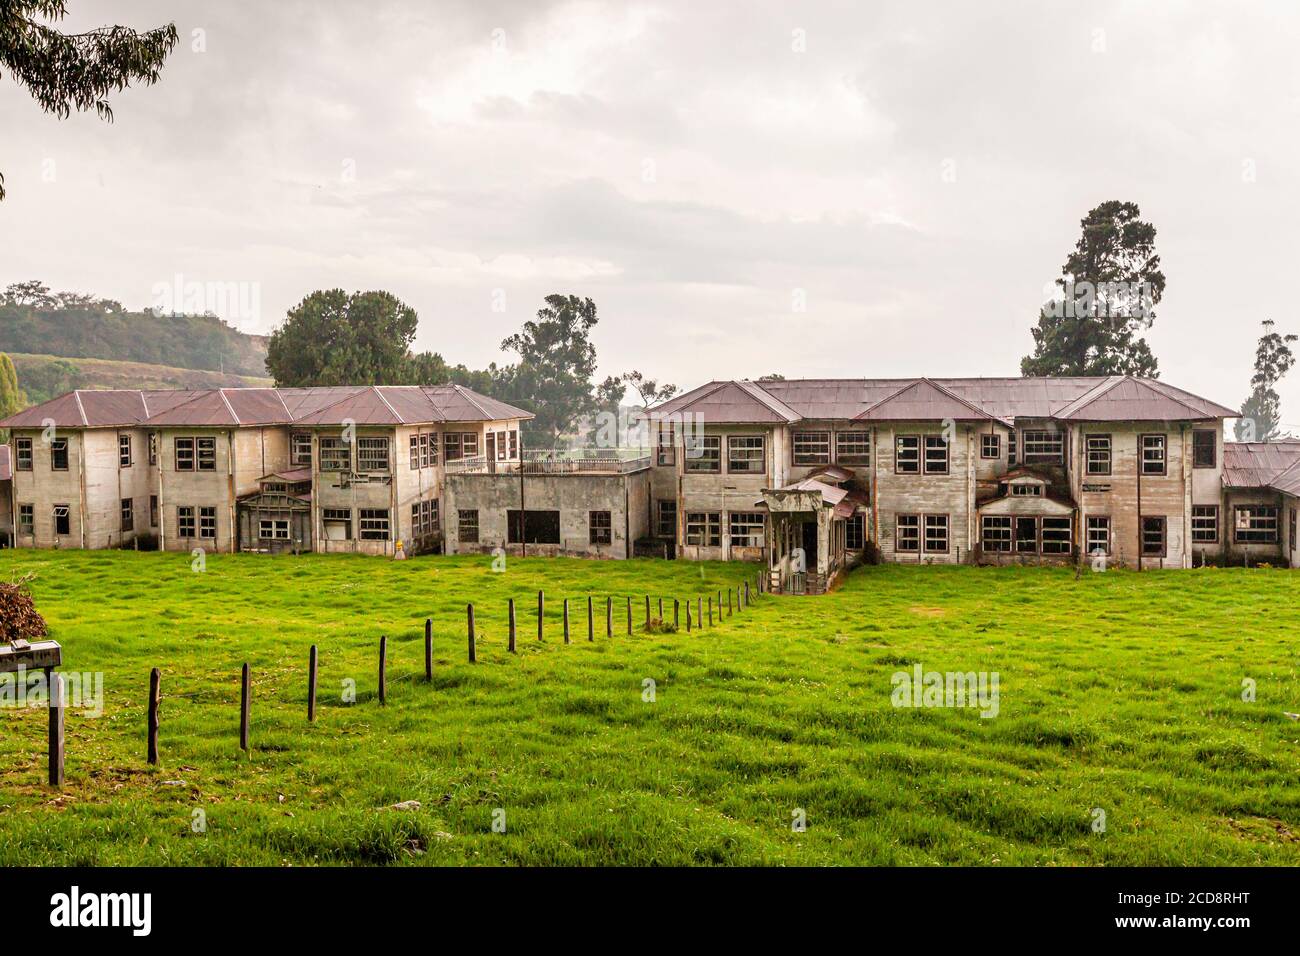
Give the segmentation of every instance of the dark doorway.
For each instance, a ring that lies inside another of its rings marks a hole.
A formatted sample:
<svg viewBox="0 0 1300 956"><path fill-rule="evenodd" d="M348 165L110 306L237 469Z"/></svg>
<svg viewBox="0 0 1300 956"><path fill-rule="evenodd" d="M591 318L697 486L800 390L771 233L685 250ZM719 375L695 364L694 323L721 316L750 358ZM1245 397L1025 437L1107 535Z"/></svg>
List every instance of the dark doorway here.
<svg viewBox="0 0 1300 956"><path fill-rule="evenodd" d="M1037 519L1033 517L1017 517L1015 527L1016 551L1022 553L1034 553L1038 550Z"/></svg>
<svg viewBox="0 0 1300 956"><path fill-rule="evenodd" d="M816 573L818 566L818 525L816 521L802 522L802 546L805 554L806 570Z"/></svg>
<svg viewBox="0 0 1300 956"><path fill-rule="evenodd" d="M547 510L508 510L508 542L512 544L560 544L560 512Z"/></svg>

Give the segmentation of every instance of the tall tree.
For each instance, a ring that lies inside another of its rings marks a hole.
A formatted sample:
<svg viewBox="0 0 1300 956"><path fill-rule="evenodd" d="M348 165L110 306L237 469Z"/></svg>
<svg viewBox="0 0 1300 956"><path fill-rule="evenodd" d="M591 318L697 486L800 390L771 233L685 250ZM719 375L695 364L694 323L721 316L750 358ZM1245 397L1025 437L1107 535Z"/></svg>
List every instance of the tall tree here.
<svg viewBox="0 0 1300 956"><path fill-rule="evenodd" d="M25 396L19 386L17 373L12 361L8 355L0 352L0 418L5 418L26 407L27 401Z"/></svg>
<svg viewBox="0 0 1300 956"><path fill-rule="evenodd" d="M654 405L672 398L678 391L677 386L670 384L659 385L656 380L647 378L639 371L633 370L618 377L621 382L635 390L640 400L642 407L646 409Z"/></svg>
<svg viewBox="0 0 1300 956"><path fill-rule="evenodd" d="M1059 291L1041 309L1036 327L1031 330L1035 345L1033 353L1021 359L1021 374L1039 376L1066 375L1134 375L1157 377L1159 366L1146 341L1138 334L1152 326L1155 318L1154 306L1161 300L1166 282L1155 247L1156 230L1152 224L1141 219L1137 204L1111 200L1096 207L1081 222L1082 234L1056 282Z"/></svg>
<svg viewBox="0 0 1300 956"><path fill-rule="evenodd" d="M141 33L122 26L107 26L76 34L64 34L48 24L61 22L67 16L66 0L3 0L0 4L0 67L6 68L16 82L27 88L41 109L63 120L76 111L95 110L101 119L111 122L114 115L106 96L135 82L151 85L158 80L164 62L179 39L174 23ZM3 178L0 174L0 201L5 197Z"/></svg>
<svg viewBox="0 0 1300 956"><path fill-rule="evenodd" d="M1275 389L1276 384L1294 365L1296 360L1289 345L1299 338L1294 334L1282 335L1274 331L1274 322L1266 319L1262 324L1265 333L1258 340L1254 371L1251 381L1252 390L1241 410L1242 416L1233 427L1238 441L1272 441L1284 436L1280 433L1280 398Z"/></svg>
<svg viewBox="0 0 1300 956"><path fill-rule="evenodd" d="M621 379L609 378L597 386L593 381L596 365L596 351L589 338L590 331L598 322L596 304L589 298L553 294L545 298L545 306L538 311L536 320L526 322L520 332L503 340L502 349L516 354L520 361L502 370L500 397L525 407L536 416L529 424L530 432L554 447L580 418L617 403L624 389Z"/></svg>
<svg viewBox="0 0 1300 956"><path fill-rule="evenodd" d="M418 322L416 312L387 291L348 293L336 289L313 292L288 313L287 320L270 336L266 365L277 384L284 387L361 384L397 384L407 378L409 350Z"/></svg>

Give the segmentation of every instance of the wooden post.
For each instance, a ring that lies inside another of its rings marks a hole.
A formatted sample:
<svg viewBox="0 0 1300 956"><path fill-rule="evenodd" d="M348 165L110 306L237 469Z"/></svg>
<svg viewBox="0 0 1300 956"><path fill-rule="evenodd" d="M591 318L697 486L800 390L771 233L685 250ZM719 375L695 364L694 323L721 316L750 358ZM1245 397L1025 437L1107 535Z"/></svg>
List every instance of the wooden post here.
<svg viewBox="0 0 1300 956"><path fill-rule="evenodd" d="M690 602L689 604L689 598L686 603L686 631L689 635L692 629L692 620Z"/></svg>
<svg viewBox="0 0 1300 956"><path fill-rule="evenodd" d="M708 600L708 624L711 628L713 625L713 598L711 594Z"/></svg>
<svg viewBox="0 0 1300 956"><path fill-rule="evenodd" d="M308 717L309 722L314 722L316 714L317 682L318 670L318 647L313 644L310 648L309 660Z"/></svg>
<svg viewBox="0 0 1300 956"><path fill-rule="evenodd" d="M680 601L674 597L673 601L674 615L674 627L675 629L680 627Z"/></svg>
<svg viewBox="0 0 1300 956"><path fill-rule="evenodd" d="M607 636L608 637L612 638L613 634L612 625L612 596L607 596L606 616Z"/></svg>
<svg viewBox="0 0 1300 956"><path fill-rule="evenodd" d="M627 635L630 636L633 634L632 607L632 600L629 595L626 600L626 621Z"/></svg>
<svg viewBox="0 0 1300 956"><path fill-rule="evenodd" d="M432 624L431 619L426 619L425 626L425 660L426 680L431 682L433 677L433 657Z"/></svg>
<svg viewBox="0 0 1300 956"><path fill-rule="evenodd" d="M386 655L387 641L386 636L381 636L379 651L378 692L379 698L380 705L386 704Z"/></svg>
<svg viewBox="0 0 1300 956"><path fill-rule="evenodd" d="M508 649L510 653L516 653L516 615L515 602L512 597L508 602L508 616L509 620L508 631Z"/></svg>
<svg viewBox="0 0 1300 956"><path fill-rule="evenodd" d="M590 595L587 600L588 620L588 638L589 642L594 641L594 621L593 600Z"/></svg>
<svg viewBox="0 0 1300 956"><path fill-rule="evenodd" d="M696 605L696 625L701 628L704 626L702 612L702 600L697 594Z"/></svg>
<svg viewBox="0 0 1300 956"><path fill-rule="evenodd" d="M537 603L537 637L538 641L543 641L544 599L544 592L539 589Z"/></svg>
<svg viewBox="0 0 1300 956"><path fill-rule="evenodd" d="M159 668L151 668L149 690L147 732L147 762L152 765L157 765L159 760L158 748L160 689L161 674Z"/></svg>
<svg viewBox="0 0 1300 956"><path fill-rule="evenodd" d="M746 606L749 606L751 603L751 596L750 592L749 583L746 581L744 585L744 601Z"/></svg>
<svg viewBox="0 0 1300 956"><path fill-rule="evenodd" d="M664 608L663 599L661 596L658 600L658 617L661 623L664 621Z"/></svg>
<svg viewBox="0 0 1300 956"><path fill-rule="evenodd" d="M727 590L727 616L731 617L733 614L732 594L729 588Z"/></svg>
<svg viewBox="0 0 1300 956"><path fill-rule="evenodd" d="M65 778L65 714L66 700L65 685L63 675L52 671L46 671L49 675L48 758L48 782L51 787L61 787Z"/></svg>
<svg viewBox="0 0 1300 956"><path fill-rule="evenodd" d="M468 660L471 664L476 662L476 649L475 626L474 608L472 602L467 605L467 629L468 651Z"/></svg>
<svg viewBox="0 0 1300 956"><path fill-rule="evenodd" d="M650 599L647 593L645 597L645 626L648 630L651 622L651 610Z"/></svg>
<svg viewBox="0 0 1300 956"><path fill-rule="evenodd" d="M570 636L569 600L566 597L563 601L563 632L564 642L566 645L571 643Z"/></svg>
<svg viewBox="0 0 1300 956"><path fill-rule="evenodd" d="M242 664L241 679L240 731L240 749L247 752L249 748L249 719L251 688L250 675L248 663Z"/></svg>

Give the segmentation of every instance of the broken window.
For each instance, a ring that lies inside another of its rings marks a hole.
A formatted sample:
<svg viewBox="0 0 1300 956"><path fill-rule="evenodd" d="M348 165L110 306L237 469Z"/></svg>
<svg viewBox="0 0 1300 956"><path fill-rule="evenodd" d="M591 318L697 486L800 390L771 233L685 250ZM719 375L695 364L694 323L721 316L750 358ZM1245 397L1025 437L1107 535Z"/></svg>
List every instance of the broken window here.
<svg viewBox="0 0 1300 956"><path fill-rule="evenodd" d="M728 472L733 473L761 474L766 471L765 452L765 440L763 436L728 436Z"/></svg>
<svg viewBox="0 0 1300 956"><path fill-rule="evenodd" d="M54 439L50 442L51 458L51 470L58 471L64 471L68 470L68 439Z"/></svg>
<svg viewBox="0 0 1300 956"><path fill-rule="evenodd" d="M194 471L195 454L193 438L184 438L178 437L174 439L175 461L175 470L180 471Z"/></svg>
<svg viewBox="0 0 1300 956"><path fill-rule="evenodd" d="M612 516L610 511L589 511L589 543L597 545L612 545Z"/></svg>
<svg viewBox="0 0 1300 956"><path fill-rule="evenodd" d="M1218 523L1219 509L1217 505L1193 505L1192 510L1191 521L1192 543L1202 543L1217 544L1219 539Z"/></svg>
<svg viewBox="0 0 1300 956"><path fill-rule="evenodd" d="M19 535L34 536L34 505L30 504L20 504L18 508L18 531Z"/></svg>
<svg viewBox="0 0 1300 956"><path fill-rule="evenodd" d="M344 472L349 470L351 462L350 447L341 437L320 437L319 442L319 467L322 472Z"/></svg>
<svg viewBox="0 0 1300 956"><path fill-rule="evenodd" d="M291 436L291 465L301 467L310 467L312 462L312 438L310 432L293 432Z"/></svg>
<svg viewBox="0 0 1300 956"><path fill-rule="evenodd" d="M920 458L920 437L915 435L898 435L895 440L896 449L895 454L895 468L897 474L919 474L921 469Z"/></svg>
<svg viewBox="0 0 1300 956"><path fill-rule="evenodd" d="M708 513L687 513L686 544L691 545L716 547L721 545L721 528L720 513L716 512Z"/></svg>
<svg viewBox="0 0 1300 956"><path fill-rule="evenodd" d="M981 530L981 542L984 552L1010 552L1012 541L1012 521L1011 516L986 515L982 517Z"/></svg>
<svg viewBox="0 0 1300 956"><path fill-rule="evenodd" d="M389 439L385 437L364 437L357 440L357 454L358 472L389 472Z"/></svg>
<svg viewBox="0 0 1300 956"><path fill-rule="evenodd" d="M895 548L897 552L920 552L920 525L921 520L919 515L896 515L896 525Z"/></svg>
<svg viewBox="0 0 1300 956"><path fill-rule="evenodd" d="M1162 434L1150 434L1140 436L1141 460L1141 475L1146 476L1158 476L1166 474L1166 436Z"/></svg>
<svg viewBox="0 0 1300 956"><path fill-rule="evenodd" d="M688 473L719 473L721 469L721 437L716 435L702 435L693 443L688 442L685 469Z"/></svg>
<svg viewBox="0 0 1300 956"><path fill-rule="evenodd" d="M259 519L259 539L286 540L290 538L290 521L281 519Z"/></svg>
<svg viewBox="0 0 1300 956"><path fill-rule="evenodd" d="M865 515L861 513L855 513L847 518L845 533L846 546L847 550L859 551L864 549L866 540L865 523Z"/></svg>
<svg viewBox="0 0 1300 956"><path fill-rule="evenodd" d="M322 513L324 537L328 540L352 540L352 509L324 508Z"/></svg>
<svg viewBox="0 0 1300 956"><path fill-rule="evenodd" d="M1036 463L1055 464L1063 464L1064 458L1063 433L1044 430L1028 430L1023 433L1023 452L1022 461L1026 464Z"/></svg>
<svg viewBox="0 0 1300 956"><path fill-rule="evenodd" d="M63 504L55 504L52 510L54 533L61 536L70 534L70 509L69 505Z"/></svg>
<svg viewBox="0 0 1300 956"><path fill-rule="evenodd" d="M924 470L926 474L947 474L949 469L949 442L941 435L927 435L924 442L925 452Z"/></svg>
<svg viewBox="0 0 1300 956"><path fill-rule="evenodd" d="M1042 554L1069 554L1072 549L1072 519L1068 517L1042 517L1041 522L1041 532L1040 537Z"/></svg>
<svg viewBox="0 0 1300 956"><path fill-rule="evenodd" d="M657 514L656 533L659 538L675 539L677 518L676 502L671 500L658 500L657 505Z"/></svg>
<svg viewBox="0 0 1300 956"><path fill-rule="evenodd" d="M466 543L477 543L479 539L479 513L477 509L461 509L458 513L458 535L461 542Z"/></svg>
<svg viewBox="0 0 1300 956"><path fill-rule="evenodd" d="M830 433L825 431L795 432L793 436L793 465L800 466L824 465L830 463Z"/></svg>
<svg viewBox="0 0 1300 956"><path fill-rule="evenodd" d="M120 500L120 530L123 532L128 532L133 530L133 499L127 498Z"/></svg>
<svg viewBox="0 0 1300 956"><path fill-rule="evenodd" d="M388 509L363 509L359 513L359 539L364 540L388 540L390 536L390 522Z"/></svg>
<svg viewBox="0 0 1300 956"><path fill-rule="evenodd" d="M731 512L729 516L729 532L731 545L737 547L751 547L756 548L764 546L764 537L765 519L762 513Z"/></svg>
<svg viewBox="0 0 1300 956"><path fill-rule="evenodd" d="M836 432L836 459L839 464L870 465L871 433L868 431Z"/></svg>
<svg viewBox="0 0 1300 956"><path fill-rule="evenodd" d="M1193 468L1215 468L1217 464L1217 435L1214 430L1193 430Z"/></svg>
<svg viewBox="0 0 1300 956"><path fill-rule="evenodd" d="M1162 516L1143 516L1142 521L1142 555L1147 556L1164 556L1166 552L1166 518Z"/></svg>
<svg viewBox="0 0 1300 956"><path fill-rule="evenodd" d="M1239 543L1277 544L1278 540L1278 508L1274 506L1260 505L1245 505L1236 507L1234 540Z"/></svg>
<svg viewBox="0 0 1300 956"><path fill-rule="evenodd" d="M129 468L132 464L132 444L131 435L127 433L121 433L118 435L119 453L119 467L124 468Z"/></svg>
<svg viewBox="0 0 1300 956"><path fill-rule="evenodd" d="M215 540L217 536L216 517L216 507L199 507L199 537L202 538Z"/></svg>

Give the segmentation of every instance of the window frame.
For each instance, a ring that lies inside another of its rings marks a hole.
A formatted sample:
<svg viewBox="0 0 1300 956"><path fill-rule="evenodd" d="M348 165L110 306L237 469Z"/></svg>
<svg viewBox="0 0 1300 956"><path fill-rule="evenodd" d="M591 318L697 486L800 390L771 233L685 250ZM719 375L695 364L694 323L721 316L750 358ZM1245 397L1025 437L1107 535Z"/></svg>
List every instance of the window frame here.
<svg viewBox="0 0 1300 956"><path fill-rule="evenodd" d="M1143 515L1141 519L1141 539L1140 558L1158 557L1163 558L1168 556L1168 525L1167 516L1159 515ZM1148 550L1148 522L1159 522L1160 534L1160 551Z"/></svg>
<svg viewBox="0 0 1300 956"><path fill-rule="evenodd" d="M340 473L350 471L352 464L352 444L348 442L340 435L325 435L319 437L317 450L318 460L318 468L320 472Z"/></svg>
<svg viewBox="0 0 1300 956"><path fill-rule="evenodd" d="M989 433L981 433L980 460L997 460L1001 458L1001 435L995 432ZM992 452L989 451L991 444Z"/></svg>
<svg viewBox="0 0 1300 956"><path fill-rule="evenodd" d="M34 503L19 503L15 526L16 534L35 537Z"/></svg>
<svg viewBox="0 0 1300 956"><path fill-rule="evenodd" d="M1107 477L1112 475L1113 469L1113 435L1108 433L1086 433L1084 437L1085 477ZM1104 449L1094 449L1093 441L1104 443ZM1104 462L1104 470L1099 469ZM1099 456L1094 459L1094 452Z"/></svg>
<svg viewBox="0 0 1300 956"><path fill-rule="evenodd" d="M15 437L15 448L14 452L15 458L15 471L25 471L29 472L34 470L34 448L33 439L29 437Z"/></svg>
<svg viewBox="0 0 1300 956"><path fill-rule="evenodd" d="M123 469L132 467L133 456L132 439L130 432L118 432L118 444L119 469Z"/></svg>
<svg viewBox="0 0 1300 956"><path fill-rule="evenodd" d="M200 506L197 510L197 527L199 540L217 540L217 510L215 506Z"/></svg>
<svg viewBox="0 0 1300 956"><path fill-rule="evenodd" d="M1139 436L1139 460L1138 464L1141 477L1166 477L1168 469L1168 435L1163 433L1144 433ZM1147 458L1148 439L1158 439L1159 459L1160 471L1148 469L1148 463L1156 460Z"/></svg>
<svg viewBox="0 0 1300 956"><path fill-rule="evenodd" d="M925 513L923 517L923 554L950 554L952 549L951 538L951 525L949 513L935 514ZM942 549L931 547L931 521L942 521L942 537L943 545Z"/></svg>
<svg viewBox="0 0 1300 956"><path fill-rule="evenodd" d="M372 474L387 474L391 472L391 442L388 436L358 436L355 441L356 449L356 468L359 473ZM375 453L382 449L382 462L380 455Z"/></svg>
<svg viewBox="0 0 1300 956"><path fill-rule="evenodd" d="M703 547L722 547L722 529L721 512L717 511L710 512L687 512L686 517L686 534L685 541L688 546Z"/></svg>
<svg viewBox="0 0 1300 956"><path fill-rule="evenodd" d="M663 539L670 539L675 541L677 536L677 503L675 499L657 499L655 516L656 520L656 537ZM665 533L664 528L665 512L671 512L671 530Z"/></svg>
<svg viewBox="0 0 1300 956"><path fill-rule="evenodd" d="M589 510L588 514L589 534L589 544L611 546L613 542L612 512L608 510Z"/></svg>
<svg viewBox="0 0 1300 956"><path fill-rule="evenodd" d="M175 471L195 471L197 462L195 438L187 436L175 436L173 444L173 463ZM182 444L189 446L182 456ZM188 464L182 464L183 458Z"/></svg>
<svg viewBox="0 0 1300 956"><path fill-rule="evenodd" d="M855 551L865 551L867 540L866 515L861 512L855 512L846 518L845 537L845 544L846 550ZM855 538L858 543L854 544Z"/></svg>
<svg viewBox="0 0 1300 956"><path fill-rule="evenodd" d="M922 515L918 513L897 513L895 517L895 532L894 549L896 553L917 554L922 554ZM910 543L908 547L903 546L905 541ZM908 533L904 534L905 529Z"/></svg>
<svg viewBox="0 0 1300 956"><path fill-rule="evenodd" d="M894 470L896 475L922 475L922 463L923 459L922 450L923 446L920 434L895 434L894 439ZM913 467L902 468L904 462ZM905 458L902 454L905 450L909 451ZM905 448L909 443L913 447Z"/></svg>
<svg viewBox="0 0 1300 956"><path fill-rule="evenodd" d="M259 518L258 540L290 540L290 521L286 519L277 519ZM265 534L267 525L271 526L271 534ZM283 534L280 534L281 526L283 526Z"/></svg>
<svg viewBox="0 0 1300 956"><path fill-rule="evenodd" d="M134 531L134 500L131 498L124 498L120 500L120 510L119 514L120 522L120 531L124 533Z"/></svg>
<svg viewBox="0 0 1300 956"><path fill-rule="evenodd" d="M872 431L868 430L858 430L836 431L834 440L835 450L835 462L845 464L863 466L870 466L872 450ZM844 451L845 444L858 448L858 451Z"/></svg>
<svg viewBox="0 0 1300 956"><path fill-rule="evenodd" d="M1014 534L1014 521L1012 515L992 515L986 514L981 516L980 537L981 549L986 553L1000 554L1005 553L1012 553ZM990 541L1000 544L1005 544L1005 547L989 547ZM991 527L991 524L1001 526L1004 522L1004 527ZM990 538L990 531L998 532ZM1005 530L1005 539L1001 534Z"/></svg>
<svg viewBox="0 0 1300 956"><path fill-rule="evenodd" d="M831 464L831 430L803 430L791 433L791 464L796 467L813 467ZM824 452L808 450L809 446L815 449L824 447Z"/></svg>
<svg viewBox="0 0 1300 956"><path fill-rule="evenodd" d="M765 435L740 434L727 436L727 474L765 475L767 471L767 444ZM741 447L739 451L749 453L745 457L737 458L735 443L757 442L757 446ZM737 462L756 464L759 467L735 467ZM756 449L758 453L756 457L752 454Z"/></svg>
<svg viewBox="0 0 1300 956"><path fill-rule="evenodd" d="M376 541L385 541L392 540L392 527L391 512L389 508L359 508L357 519L357 540Z"/></svg>
<svg viewBox="0 0 1300 956"><path fill-rule="evenodd" d="M722 436L717 434L709 435L698 435L698 443L695 448L699 454L692 455L689 448L684 461L684 472L691 474L721 474L721 464L722 460L721 451L721 442Z"/></svg>
<svg viewBox="0 0 1300 956"><path fill-rule="evenodd" d="M752 548L765 548L767 540L766 533L766 520L761 512L728 512L727 521L727 534L731 547ZM741 530L738 535L736 528L736 518L744 519L741 522ZM737 538L743 539L738 542Z"/></svg>
<svg viewBox="0 0 1300 956"><path fill-rule="evenodd" d="M190 539L197 539L197 509L193 506L177 506L177 534L179 538Z"/></svg>
<svg viewBox="0 0 1300 956"><path fill-rule="evenodd" d="M1218 443L1218 433L1213 429L1192 429L1192 443L1193 447L1192 464L1193 469L1214 469L1218 467L1217 447ZM1199 456L1205 449L1201 439L1206 436L1209 438L1209 461L1202 461Z"/></svg>
<svg viewBox="0 0 1300 956"><path fill-rule="evenodd" d="M312 442L312 434L308 431L299 431L291 431L290 438L290 464L294 467L311 467L313 455ZM305 457L301 444L305 439Z"/></svg>
<svg viewBox="0 0 1300 956"><path fill-rule="evenodd" d="M1055 556L1070 555L1073 551L1073 516L1045 515L1039 517L1038 541L1039 545L1039 554ZM1053 522L1050 539L1047 522ZM1064 523L1063 529L1059 523ZM1049 543L1053 546L1048 548Z"/></svg>
<svg viewBox="0 0 1300 956"><path fill-rule="evenodd" d="M1099 522L1098 527L1104 528L1105 536L1105 547L1101 549L1104 556L1110 556L1112 552L1112 530L1111 515L1087 515L1085 521L1085 530L1084 542L1086 550L1088 556L1095 556L1098 549L1093 547L1095 527L1091 526L1093 522Z"/></svg>
<svg viewBox="0 0 1300 956"><path fill-rule="evenodd" d="M924 434L922 461L923 475L946 475L950 474L951 454L951 443L942 435ZM943 454L942 463L942 469L931 467L931 451L937 448L942 449Z"/></svg>
<svg viewBox="0 0 1300 956"><path fill-rule="evenodd" d="M1281 527L1279 506L1256 503L1247 503L1234 506L1233 544L1276 545L1280 543ZM1251 526L1245 529L1240 528L1242 512L1271 511L1272 515L1263 516L1263 520L1271 522L1271 526L1255 527L1254 522L1260 520L1261 516L1252 514L1248 518L1248 522ZM1248 535L1262 534L1266 537L1242 537Z"/></svg>
<svg viewBox="0 0 1300 956"><path fill-rule="evenodd" d="M479 509L458 509L458 521L457 525L459 541L463 543L479 543L480 537Z"/></svg>
<svg viewBox="0 0 1300 956"><path fill-rule="evenodd" d="M68 438L51 438L49 443L50 451L50 461L51 471L68 471L70 464L70 444ZM59 465L60 456L62 461Z"/></svg>
<svg viewBox="0 0 1300 956"><path fill-rule="evenodd" d="M56 503L51 506L53 537L71 536L71 509L69 504ZM60 520L63 524L64 530L60 531Z"/></svg>
<svg viewBox="0 0 1300 956"><path fill-rule="evenodd" d="M1220 508L1218 504L1208 505L1198 505L1194 504L1190 513L1191 544L1210 544L1217 545L1220 541ZM1198 528L1197 523L1208 519L1212 522L1213 537L1197 537L1206 533L1205 527ZM1198 511L1209 511L1209 515L1197 515Z"/></svg>
<svg viewBox="0 0 1300 956"><path fill-rule="evenodd" d="M1064 432L1045 429L1025 429L1022 436L1022 446L1020 450L1020 462L1027 465L1036 464L1063 465L1065 458ZM1045 451L1041 449L1055 447L1055 451ZM1039 450L1030 451L1031 446Z"/></svg>

